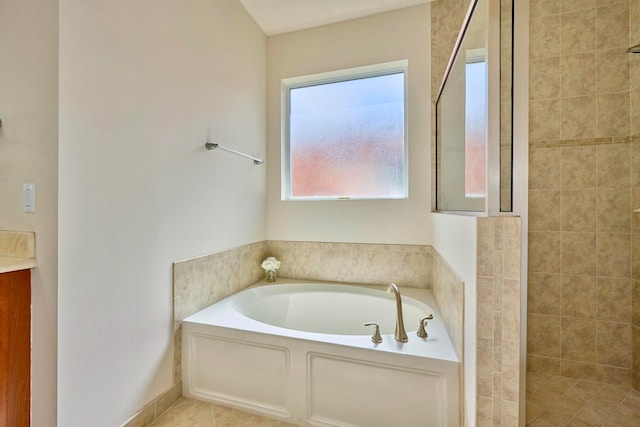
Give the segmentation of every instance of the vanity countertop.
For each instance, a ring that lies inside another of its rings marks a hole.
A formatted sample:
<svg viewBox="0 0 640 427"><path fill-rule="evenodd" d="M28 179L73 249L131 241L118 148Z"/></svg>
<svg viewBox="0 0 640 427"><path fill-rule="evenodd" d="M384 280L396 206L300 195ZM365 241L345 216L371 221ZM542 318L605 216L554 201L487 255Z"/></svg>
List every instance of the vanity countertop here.
<svg viewBox="0 0 640 427"><path fill-rule="evenodd" d="M29 269L37 267L37 264L35 258L24 258L12 257L0 256L0 274L10 272L22 270Z"/></svg>
<svg viewBox="0 0 640 427"><path fill-rule="evenodd" d="M0 273L4 273L33 268L37 266L35 255L35 232L9 231L0 230Z"/></svg>

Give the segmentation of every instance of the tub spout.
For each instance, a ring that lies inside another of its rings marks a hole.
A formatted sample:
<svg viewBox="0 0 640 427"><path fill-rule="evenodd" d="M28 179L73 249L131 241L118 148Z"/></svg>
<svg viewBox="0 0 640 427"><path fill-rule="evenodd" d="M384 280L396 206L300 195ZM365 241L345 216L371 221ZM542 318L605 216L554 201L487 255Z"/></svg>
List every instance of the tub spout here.
<svg viewBox="0 0 640 427"><path fill-rule="evenodd" d="M403 320L402 307L401 295L399 290L396 284L391 283L388 285L387 292L389 293L393 293L395 297L396 303L397 317L396 321L395 334L395 339L400 342L408 342L408 337L406 333Z"/></svg>

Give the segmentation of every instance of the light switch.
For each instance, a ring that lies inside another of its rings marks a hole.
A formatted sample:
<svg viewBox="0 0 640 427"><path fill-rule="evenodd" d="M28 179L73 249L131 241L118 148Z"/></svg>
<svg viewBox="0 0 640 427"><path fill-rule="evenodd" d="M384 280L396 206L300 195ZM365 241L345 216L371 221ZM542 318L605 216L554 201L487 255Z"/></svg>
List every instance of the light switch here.
<svg viewBox="0 0 640 427"><path fill-rule="evenodd" d="M24 212L31 213L35 212L35 193L36 189L34 183L23 184Z"/></svg>

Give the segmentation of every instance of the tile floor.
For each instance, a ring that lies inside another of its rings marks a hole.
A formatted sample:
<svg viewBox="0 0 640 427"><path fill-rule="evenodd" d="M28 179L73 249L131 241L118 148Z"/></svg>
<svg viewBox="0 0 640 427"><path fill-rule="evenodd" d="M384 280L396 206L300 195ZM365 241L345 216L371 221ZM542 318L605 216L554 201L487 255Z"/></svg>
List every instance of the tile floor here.
<svg viewBox="0 0 640 427"><path fill-rule="evenodd" d="M568 378L532 373L527 373L527 380L526 417L527 427L560 427L564 426L577 427L587 426L627 427L640 427L640 393L630 387L622 387Z"/></svg>
<svg viewBox="0 0 640 427"><path fill-rule="evenodd" d="M265 418L259 416L234 409L214 404L203 402L182 397L158 418L151 426L154 427L293 427L292 424Z"/></svg>
<svg viewBox="0 0 640 427"><path fill-rule="evenodd" d="M622 387L599 383L541 374L527 373L526 427L591 427L595 426L618 427L640 427L640 392L627 387ZM292 427L293 425L218 405L194 400L182 397L153 423L152 427Z"/></svg>

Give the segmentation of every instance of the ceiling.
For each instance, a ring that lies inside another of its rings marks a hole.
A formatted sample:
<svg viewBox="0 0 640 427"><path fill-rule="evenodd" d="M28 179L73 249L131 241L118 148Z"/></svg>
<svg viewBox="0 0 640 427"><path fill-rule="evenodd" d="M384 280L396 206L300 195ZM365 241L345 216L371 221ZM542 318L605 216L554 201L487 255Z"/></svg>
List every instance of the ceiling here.
<svg viewBox="0 0 640 427"><path fill-rule="evenodd" d="M430 2L432 0L239 0L266 34L272 35L314 27L407 7Z"/></svg>

